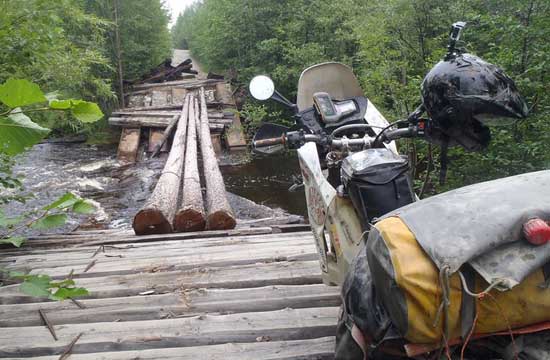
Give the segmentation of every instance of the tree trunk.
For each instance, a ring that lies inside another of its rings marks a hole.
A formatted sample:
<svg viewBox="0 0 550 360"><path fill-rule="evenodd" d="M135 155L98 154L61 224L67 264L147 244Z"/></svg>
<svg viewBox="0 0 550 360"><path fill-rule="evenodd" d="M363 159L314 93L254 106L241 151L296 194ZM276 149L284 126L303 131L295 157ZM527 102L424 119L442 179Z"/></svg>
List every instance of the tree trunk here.
<svg viewBox="0 0 550 360"><path fill-rule="evenodd" d="M124 87L123 82L124 82L123 78L122 55L119 27L118 16L118 0L114 0L114 20L115 24L114 28L115 32L115 42L117 62L117 67L119 86L119 103L121 108L125 107Z"/></svg>
<svg viewBox="0 0 550 360"><path fill-rule="evenodd" d="M200 88L201 109L200 124L200 147L202 155L203 171L206 184L206 206L207 214L206 229L213 230L232 229L236 226L236 221L226 196L225 186L218 165L211 140L210 133L204 88Z"/></svg>
<svg viewBox="0 0 550 360"><path fill-rule="evenodd" d="M164 168L152 194L145 206L134 216L133 227L137 235L155 234L172 233L172 224L177 209L177 205L181 184L181 176L183 167L186 135L189 109L189 98L187 98L184 104L171 149Z"/></svg>
<svg viewBox="0 0 550 360"><path fill-rule="evenodd" d="M191 96L191 101L193 106L190 105L188 130L187 134L186 155L184 169L182 204L175 217L174 222L174 229L178 232L203 231L206 225L206 220L199 174L197 152L197 133L196 129L199 117L199 107L198 102L195 96Z"/></svg>

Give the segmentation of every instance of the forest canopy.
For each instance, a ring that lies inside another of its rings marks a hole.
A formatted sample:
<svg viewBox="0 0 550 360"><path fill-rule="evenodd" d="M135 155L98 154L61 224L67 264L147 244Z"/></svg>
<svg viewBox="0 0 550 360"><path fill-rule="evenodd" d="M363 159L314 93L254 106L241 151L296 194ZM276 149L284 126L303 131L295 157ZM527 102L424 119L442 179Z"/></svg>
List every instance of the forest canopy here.
<svg viewBox="0 0 550 360"><path fill-rule="evenodd" d="M61 91L65 97L80 98L99 103L105 112L117 104L117 70L119 55L125 80L135 79L170 56L171 46L168 27L169 15L161 0L0 0L0 41L5 49L0 54L0 84L9 78L24 78L36 83L46 92ZM85 126L74 119L60 120L59 114L37 116L37 120L59 132L80 131ZM117 28L120 36L120 50L117 46L115 36Z"/></svg>
<svg viewBox="0 0 550 360"><path fill-rule="evenodd" d="M294 97L298 76L305 67L325 61L339 61L350 65L358 76L367 97L391 120L403 118L420 103L420 84L427 71L440 60L445 51L451 22L466 20L468 25L463 35L463 48L503 68L515 81L531 108L530 117L512 126L493 129L493 141L488 150L482 153L467 153L459 149L452 150L448 185L437 190L550 167L550 114L549 77L550 63L547 59L550 48L550 3L545 0L469 0L453 2L438 0L288 0L274 1L252 0L203 0L186 9L178 18L172 32L174 46L189 48L195 57L207 70L237 73L239 82L246 83L254 74L269 74L283 94ZM416 174L419 179L425 177L428 157L438 158L436 148L432 157L426 144L416 141L408 144L408 150L416 155ZM437 178L437 171L429 176Z"/></svg>

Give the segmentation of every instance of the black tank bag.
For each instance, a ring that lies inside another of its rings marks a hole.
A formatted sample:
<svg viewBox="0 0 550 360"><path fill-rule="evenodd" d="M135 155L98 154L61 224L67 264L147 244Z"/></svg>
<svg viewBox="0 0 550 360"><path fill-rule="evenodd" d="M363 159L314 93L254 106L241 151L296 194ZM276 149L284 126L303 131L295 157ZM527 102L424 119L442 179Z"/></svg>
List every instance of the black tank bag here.
<svg viewBox="0 0 550 360"><path fill-rule="evenodd" d="M373 220L391 211L408 204L414 202L415 198L410 177L408 160L394 153L388 149L368 149L349 156L343 160L341 170L344 187L360 217L363 229L368 230Z"/></svg>

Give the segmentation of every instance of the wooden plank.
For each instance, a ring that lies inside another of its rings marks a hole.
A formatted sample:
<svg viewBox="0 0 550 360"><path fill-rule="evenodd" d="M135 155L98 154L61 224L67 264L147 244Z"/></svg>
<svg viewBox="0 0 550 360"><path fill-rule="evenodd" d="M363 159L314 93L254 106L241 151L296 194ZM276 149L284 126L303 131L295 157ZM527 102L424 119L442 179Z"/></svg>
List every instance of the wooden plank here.
<svg viewBox="0 0 550 360"><path fill-rule="evenodd" d="M211 138L212 144L215 154L219 156L219 155L223 153L223 151L221 139L221 134L211 134Z"/></svg>
<svg viewBox="0 0 550 360"><path fill-rule="evenodd" d="M161 145L159 151L164 152L168 152L167 143L163 141L164 137L163 135L164 131L160 129L157 129L151 128L149 132L148 150L147 151L149 152L153 152L158 145Z"/></svg>
<svg viewBox="0 0 550 360"><path fill-rule="evenodd" d="M180 115L181 111L114 111L116 112L112 112L111 116L116 118L117 117L130 117L134 116L145 117L166 117L170 118L176 115Z"/></svg>
<svg viewBox="0 0 550 360"><path fill-rule="evenodd" d="M193 83L196 78L197 77L193 74L181 74L182 80L170 81L163 82L161 83L141 84L137 84L132 87L133 89L137 90L150 89L157 88L170 87L178 85L184 85L190 82L191 79Z"/></svg>
<svg viewBox="0 0 550 360"><path fill-rule="evenodd" d="M330 336L312 339L287 341L271 341L247 343L231 343L215 345L185 347L148 350L107 352L86 354L72 354L69 360L123 360L132 359L155 360L214 360L218 359L231 360L250 360L254 359L263 360L329 360L334 359L335 338ZM37 360L58 360L59 356L53 356L33 357ZM18 358L22 360L27 358Z"/></svg>
<svg viewBox="0 0 550 360"><path fill-rule="evenodd" d="M110 126L133 127L144 127L165 128L170 124L171 118L167 117L110 117L108 120ZM213 122L209 124L210 130L220 132L224 130L225 124L217 122Z"/></svg>
<svg viewBox="0 0 550 360"><path fill-rule="evenodd" d="M82 278L77 280L77 285L84 287L90 291L89 299L136 296L147 291L154 291L157 295L178 290L208 288L221 288L230 289L259 287L273 285L295 285L318 284L322 282L318 260L307 261L277 262L230 266L219 268L206 265L189 270L169 271L152 271L143 273ZM0 304L19 304L40 302L45 303L47 299L28 296L19 292L19 285L8 285L0 288Z"/></svg>
<svg viewBox="0 0 550 360"><path fill-rule="evenodd" d="M335 287L330 287L320 284L310 285L280 285L255 288L233 289L188 289L180 292L155 295L122 297L102 299L85 299L79 301L85 306L83 310L70 301L4 305L0 306L0 327L41 326L42 321L38 313L39 309L43 310L47 315L51 323L56 325L92 322L132 321L145 320L157 320L166 318L194 316L201 313L235 313L280 310L286 308L329 307L340 305L339 289Z"/></svg>
<svg viewBox="0 0 550 360"><path fill-rule="evenodd" d="M176 126L179 121L181 114L173 117L168 125L162 132L159 137L157 142L153 146L151 152L151 158L156 157L163 148L167 148L168 140L175 129Z"/></svg>
<svg viewBox="0 0 550 360"><path fill-rule="evenodd" d="M141 132L139 127L137 128L123 128L122 130L117 153L117 159L122 162L127 163L133 163L136 161L139 144L140 136Z"/></svg>
<svg viewBox="0 0 550 360"><path fill-rule="evenodd" d="M125 274L152 271L160 271L157 269L183 270L205 265L218 266L226 266L257 263L262 262L270 262L280 260L315 260L317 255L313 244L308 242L308 244L287 245L282 248L275 246L267 246L263 244L255 245L250 245L250 249L243 251L226 253L222 252L203 253L188 251L174 251L163 258L154 256L145 258L99 258L93 267L86 272L84 272L91 260L78 260L63 262L49 262L32 268L20 267L16 265L6 267L11 270L30 270L31 274L37 274L44 273L57 278L65 277L73 270L76 278L102 275Z"/></svg>
<svg viewBox="0 0 550 360"><path fill-rule="evenodd" d="M302 238L289 238L284 241L273 242L268 240L258 239L247 241L240 240L208 243L200 242L191 246L160 246L150 247L112 248L108 247L99 252L95 249L89 249L79 252L64 252L39 255L9 257L1 263L11 269L30 269L47 266L51 268L61 266L70 266L81 267L89 264L92 258L97 260L97 264L122 264L129 261L142 260L154 260L160 257L167 259L174 256L197 256L202 255L212 257L218 255L229 255L224 253L229 252L245 256L257 256L264 249L273 248L275 252L280 247L295 248L304 254L310 252L314 242L310 236Z"/></svg>
<svg viewBox="0 0 550 360"><path fill-rule="evenodd" d="M171 149L160 177L153 192L143 207L138 211L133 220L132 227L137 235L155 234L172 233L172 225L177 206L181 185L181 177L183 168L189 104L191 100L188 95L179 120Z"/></svg>
<svg viewBox="0 0 550 360"><path fill-rule="evenodd" d="M259 235L235 236L229 234L224 237L190 238L183 241L136 242L125 245L104 246L101 252L97 254L98 246L86 246L57 249L33 249L13 251L4 255L0 261L5 264L14 264L32 266L33 262L41 264L54 260L59 260L90 259L94 254L98 256L104 254L121 254L125 256L134 256L138 254L145 254L154 257L156 252L187 251L198 252L207 250L214 251L219 248L231 247L235 250L244 250L253 245L276 246L282 247L288 244L306 244L314 242L311 232Z"/></svg>
<svg viewBox="0 0 550 360"><path fill-rule="evenodd" d="M235 115L232 119L232 124L226 131L226 141L228 146L230 150L243 150L246 146L246 140L243 129L238 112L234 112ZM216 89L218 101L222 103L229 104L233 107L235 107L235 102L232 95L231 86L229 83L220 83L216 85Z"/></svg>
<svg viewBox="0 0 550 360"><path fill-rule="evenodd" d="M65 247L69 245L92 246L104 245L123 244L138 242L178 241L190 239L202 239L218 237L246 235L269 234L273 232L271 227L260 227L258 228L245 228L226 230L221 230L198 232L155 235L147 235L122 237L95 237L91 238L86 236L78 237L73 236L69 237L53 236L44 239L40 237L35 238L31 238L23 244L22 250L31 248L50 247Z"/></svg>
<svg viewBox="0 0 550 360"><path fill-rule="evenodd" d="M101 351L115 351L153 349L168 347L178 347L219 344L234 342L246 343L255 342L258 337L266 336L273 341L284 341L316 338L334 335L338 311L338 307L323 307L319 308L289 309L274 311L245 313L225 315L201 315L196 317L159 320L79 324L69 324L54 326L60 341L54 341L46 327L3 328L0 334L0 357L51 355L60 354L71 340L80 333L84 334L73 349L73 353L87 353Z"/></svg>

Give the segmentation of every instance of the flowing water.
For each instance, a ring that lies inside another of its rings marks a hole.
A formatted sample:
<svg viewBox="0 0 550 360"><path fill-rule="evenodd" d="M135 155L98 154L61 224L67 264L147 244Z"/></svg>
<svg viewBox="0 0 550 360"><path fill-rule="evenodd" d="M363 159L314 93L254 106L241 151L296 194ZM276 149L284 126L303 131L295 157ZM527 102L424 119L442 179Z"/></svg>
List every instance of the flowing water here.
<svg viewBox="0 0 550 360"><path fill-rule="evenodd" d="M72 217L66 226L56 231L69 231L76 228L130 228L133 217L149 196L164 165L164 159L141 160L137 165L122 165L116 159L116 145L61 144L46 143L37 145L18 158L13 172L24 177L25 192L34 196L24 204L13 202L7 205L4 210L7 215L13 216L22 212L40 208L53 201L67 191L72 191L83 197L96 201L99 211L92 217L86 216ZM273 217L284 218L286 222L294 222L303 221L303 216L306 212L303 191L291 193L286 190L293 184L293 175L300 173L297 159L291 157L253 158L248 154L221 155L220 165L228 191L240 196L229 195L229 199L238 219L242 222L249 220Z"/></svg>

